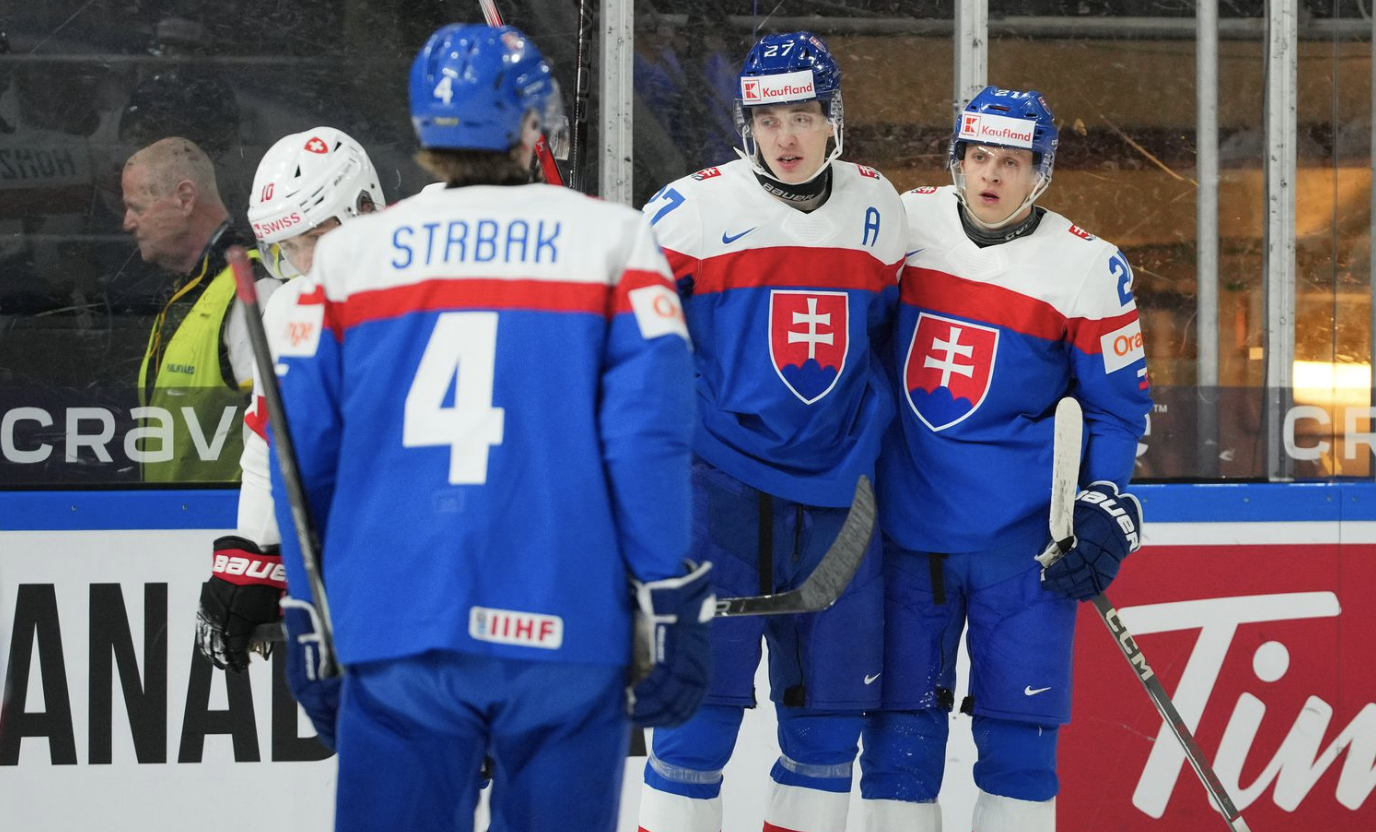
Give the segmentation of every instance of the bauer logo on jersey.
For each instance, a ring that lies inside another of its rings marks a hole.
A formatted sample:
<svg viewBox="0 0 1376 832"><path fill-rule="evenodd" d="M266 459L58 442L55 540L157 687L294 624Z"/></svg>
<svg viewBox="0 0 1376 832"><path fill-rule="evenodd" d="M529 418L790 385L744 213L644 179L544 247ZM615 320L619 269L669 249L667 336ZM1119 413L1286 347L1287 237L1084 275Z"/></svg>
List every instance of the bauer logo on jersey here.
<svg viewBox="0 0 1376 832"><path fill-rule="evenodd" d="M1104 370L1106 374L1115 372L1145 358L1143 339L1139 321L1134 319L1125 326L1101 336L1100 343L1104 361Z"/></svg>
<svg viewBox="0 0 1376 832"><path fill-rule="evenodd" d="M993 144L1029 148L1033 146L1035 123L1025 120L989 114L974 114L966 113L961 120L961 128L958 139L963 141L986 142Z"/></svg>
<svg viewBox="0 0 1376 832"><path fill-rule="evenodd" d="M770 301L769 344L772 362L781 380L803 403L812 404L832 390L844 368L848 350L848 295L843 292L799 290L772 290Z"/></svg>
<svg viewBox="0 0 1376 832"><path fill-rule="evenodd" d="M744 105L751 106L816 98L813 72L809 69L794 72L764 76L741 78L741 100Z"/></svg>
<svg viewBox="0 0 1376 832"><path fill-rule="evenodd" d="M904 370L906 395L910 406L919 419L934 431L940 431L959 423L976 411L987 396L997 354L999 333L996 329L921 311L909 348Z"/></svg>
<svg viewBox="0 0 1376 832"><path fill-rule="evenodd" d="M563 624L561 617L542 614L474 606L470 610L469 635L476 640L546 649L558 649L562 646Z"/></svg>

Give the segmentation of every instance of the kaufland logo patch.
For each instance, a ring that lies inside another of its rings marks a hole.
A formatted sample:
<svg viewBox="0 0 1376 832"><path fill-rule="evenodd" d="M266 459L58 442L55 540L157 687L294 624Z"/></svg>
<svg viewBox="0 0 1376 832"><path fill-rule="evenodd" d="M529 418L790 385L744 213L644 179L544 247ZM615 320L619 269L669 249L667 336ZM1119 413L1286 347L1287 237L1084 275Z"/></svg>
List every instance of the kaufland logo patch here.
<svg viewBox="0 0 1376 832"><path fill-rule="evenodd" d="M989 114L965 114L962 119L959 139L972 141L1027 148L1032 148L1035 128L1035 123L1024 120Z"/></svg>
<svg viewBox="0 0 1376 832"><path fill-rule="evenodd" d="M753 106L772 103L804 100L816 97L813 74L811 70L802 70L795 72L777 75L741 79L741 99L744 104Z"/></svg>

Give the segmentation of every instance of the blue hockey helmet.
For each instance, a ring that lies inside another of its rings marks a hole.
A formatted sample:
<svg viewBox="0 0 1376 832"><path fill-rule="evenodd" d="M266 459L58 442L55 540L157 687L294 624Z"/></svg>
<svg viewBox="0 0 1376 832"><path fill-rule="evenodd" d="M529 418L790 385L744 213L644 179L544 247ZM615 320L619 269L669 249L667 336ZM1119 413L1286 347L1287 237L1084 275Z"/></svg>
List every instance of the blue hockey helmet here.
<svg viewBox="0 0 1376 832"><path fill-rule="evenodd" d="M734 115L737 129L741 136L745 157L760 174L771 175L759 165L751 124L750 107L816 100L821 103L824 115L835 130L835 146L815 175L819 174L842 152L844 119L841 92L841 70L822 39L809 32L799 32L766 35L755 44L746 56L740 75Z"/></svg>
<svg viewBox="0 0 1376 832"><path fill-rule="evenodd" d="M412 119L421 147L428 149L507 151L521 142L521 128L527 111L536 111L556 153L566 146L567 126L557 85L550 68L535 44L515 27L451 23L432 34L413 61L408 94Z"/></svg>
<svg viewBox="0 0 1376 832"><path fill-rule="evenodd" d="M1051 109L1042 94L1035 90L1023 91L1003 89L990 85L976 95L958 115L949 147L948 162L960 199L964 199L964 176L960 167L968 144L1030 150L1038 170L1039 180L1024 202L1010 215L1010 219L1037 199L1050 184L1058 141L1058 132Z"/></svg>

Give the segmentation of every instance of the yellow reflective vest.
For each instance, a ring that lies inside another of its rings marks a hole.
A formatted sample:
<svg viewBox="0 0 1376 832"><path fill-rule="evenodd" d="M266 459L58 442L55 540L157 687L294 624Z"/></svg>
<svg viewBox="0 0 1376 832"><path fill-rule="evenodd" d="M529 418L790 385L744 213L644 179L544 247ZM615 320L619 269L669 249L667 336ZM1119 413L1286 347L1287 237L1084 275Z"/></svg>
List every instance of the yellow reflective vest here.
<svg viewBox="0 0 1376 832"><path fill-rule="evenodd" d="M239 462L243 447L242 420L251 390L251 381L241 387L233 377L223 344L223 330L235 297L235 280L223 254L231 241L214 240L207 249L196 272L177 289L155 321L139 371L140 410L132 414L138 424L135 447L141 452L144 482L160 483L237 483L240 478ZM169 320L179 303L191 305L180 322L171 327ZM257 261L260 255L248 245L250 259Z"/></svg>

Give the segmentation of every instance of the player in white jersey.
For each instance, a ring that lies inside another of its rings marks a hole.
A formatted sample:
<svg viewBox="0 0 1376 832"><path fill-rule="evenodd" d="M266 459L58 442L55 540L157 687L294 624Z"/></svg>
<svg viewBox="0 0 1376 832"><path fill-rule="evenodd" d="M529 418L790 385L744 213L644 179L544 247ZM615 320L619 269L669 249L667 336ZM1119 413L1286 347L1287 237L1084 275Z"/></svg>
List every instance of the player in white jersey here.
<svg viewBox="0 0 1376 832"><path fill-rule="evenodd" d="M255 173L248 217L258 242L261 261L276 278L289 281L269 299L263 313L265 328L273 345L289 341L294 334L283 329L287 313L310 284L308 279L292 279L310 272L316 242L328 232L352 218L381 209L385 203L379 177L365 150L347 134L333 127L321 126L281 138L266 152ZM217 667L240 673L247 669L254 627L279 621L278 603L286 587L280 555L280 533L275 519L269 480L266 406L255 379L254 398L245 417L245 440L240 462L242 474L236 533L214 541L211 578L203 585L197 624L197 642L203 655ZM289 665L289 677L325 743L333 744L333 698L320 702L321 690L296 684L302 677L295 661ZM262 643L263 655L270 655L271 643Z"/></svg>
<svg viewBox="0 0 1376 832"><path fill-rule="evenodd" d="M883 707L872 710L863 738L861 789L869 832L940 832L940 792L960 633L968 630L971 694L960 708L972 716L976 747L974 828L980 832L1051 832L1055 829L1056 741L1059 726L1069 721L1072 645L1077 603L1102 593L1139 541L1141 509L1126 489L1151 403L1131 272L1121 251L1033 203L1050 183L1058 137L1052 114L1040 94L988 87L959 115L949 152L955 187L921 187L902 196L908 217L907 258L891 355L898 384L898 419L885 440L877 485L884 544L886 615ZM1055 404L1066 395L1081 401L1086 437L1074 515L1075 543L1060 561L1042 571L1035 558L1047 545Z"/></svg>
<svg viewBox="0 0 1376 832"><path fill-rule="evenodd" d="M888 334L903 256L903 212L895 189L873 169L838 160L844 137L839 68L819 37L803 32L767 36L752 48L741 72L736 120L745 146L742 159L677 180L659 191L644 208L670 261L693 338L699 424L694 441L694 556L713 561L715 586L720 595L751 595L792 589L810 573L839 530L859 475L872 475L881 435L893 412L891 393L872 344ZM830 610L811 615L719 620L714 626L715 672L707 701L694 719L680 728L655 730L638 820L645 832L718 832L722 822L721 771L732 754L744 710L756 704L753 684L764 638L769 648L770 686L778 717L781 754L774 768L765 830L839 832L844 826L863 709L878 705L881 685L882 591L876 538L850 587Z"/></svg>

